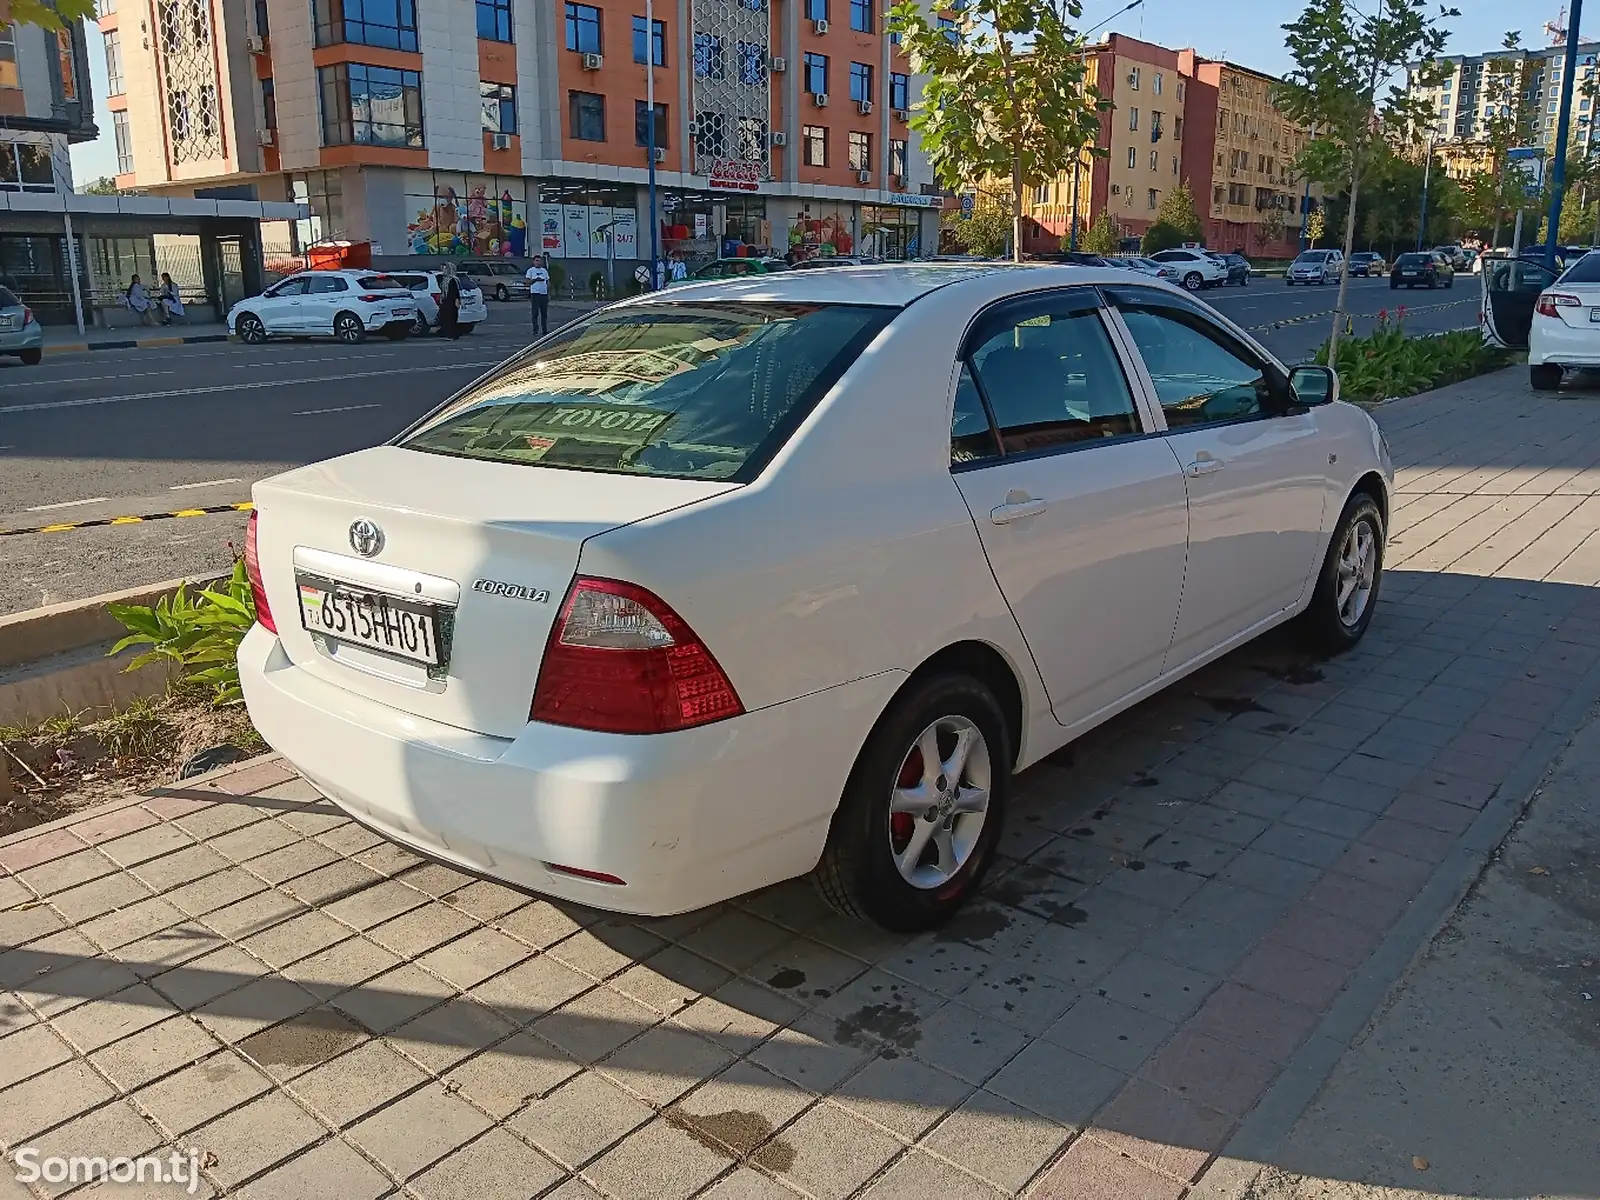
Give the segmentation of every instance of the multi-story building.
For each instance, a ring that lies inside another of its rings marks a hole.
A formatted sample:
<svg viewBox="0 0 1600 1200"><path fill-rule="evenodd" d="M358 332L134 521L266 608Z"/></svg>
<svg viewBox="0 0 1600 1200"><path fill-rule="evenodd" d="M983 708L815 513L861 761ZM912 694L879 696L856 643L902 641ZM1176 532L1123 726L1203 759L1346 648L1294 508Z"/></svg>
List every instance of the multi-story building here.
<svg viewBox="0 0 1600 1200"><path fill-rule="evenodd" d="M527 254L541 250L592 271L596 261L649 255L647 71L654 71L656 181L661 247L693 259L731 252L913 254L935 237L940 202L906 121L917 89L903 53L883 31L886 0L657 0L649 17L642 0L139 0L103 0L99 24L106 36L121 183L160 194L297 199L312 208L301 239L367 242L375 254Z"/></svg>
<svg viewBox="0 0 1600 1200"><path fill-rule="evenodd" d="M1029 195L1027 249L1054 249L1070 232L1075 207L1079 236L1106 212L1129 238L1139 237L1153 224L1162 201L1173 188L1188 183L1207 245L1265 255L1291 254L1296 250L1304 198L1289 164L1310 136L1276 111L1271 100L1272 76L1227 62L1202 58L1192 49L1173 50L1115 33L1087 49L1087 79L1113 106L1101 116L1100 155L1085 153L1079 163Z"/></svg>
<svg viewBox="0 0 1600 1200"><path fill-rule="evenodd" d="M57 30L11 23L8 0L0 0L0 192L67 193L73 189L68 145L96 138L83 27L74 23Z"/></svg>

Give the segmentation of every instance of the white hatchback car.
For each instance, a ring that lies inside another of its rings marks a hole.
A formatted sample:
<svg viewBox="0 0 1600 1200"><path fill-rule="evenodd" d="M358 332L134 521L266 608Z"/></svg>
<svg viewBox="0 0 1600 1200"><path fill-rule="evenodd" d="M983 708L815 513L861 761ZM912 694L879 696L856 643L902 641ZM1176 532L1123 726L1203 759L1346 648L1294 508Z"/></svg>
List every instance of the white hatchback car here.
<svg viewBox="0 0 1600 1200"><path fill-rule="evenodd" d="M410 290L416 305L416 314L413 331L417 336L424 336L438 327L438 309L443 293L443 279L438 271L423 271L413 272L399 271L393 273L393 278ZM488 310L481 281L470 275L458 275L459 296L458 322L461 333L470 333L478 324L488 320Z"/></svg>
<svg viewBox="0 0 1600 1200"><path fill-rule="evenodd" d="M410 290L387 274L370 270L309 270L284 279L259 295L236 302L227 314L228 330L246 344L262 344L271 336L331 337L348 344L362 342L369 333L381 333L395 341L410 335L418 309Z"/></svg>
<svg viewBox="0 0 1600 1200"><path fill-rule="evenodd" d="M1323 366L1287 370L1238 327L1171 286L1114 268L936 264L787 272L666 290L596 311L526 349L388 443L256 483L246 556L260 619L239 650L242 685L255 727L337 805L387 837L474 872L601 908L652 916L686 911L810 871L836 906L900 930L942 922L982 881L1006 815L1012 773L1267 629L1298 615L1315 643L1337 651L1363 637L1378 595L1392 473L1384 440L1365 411L1338 401L1337 378Z"/></svg>

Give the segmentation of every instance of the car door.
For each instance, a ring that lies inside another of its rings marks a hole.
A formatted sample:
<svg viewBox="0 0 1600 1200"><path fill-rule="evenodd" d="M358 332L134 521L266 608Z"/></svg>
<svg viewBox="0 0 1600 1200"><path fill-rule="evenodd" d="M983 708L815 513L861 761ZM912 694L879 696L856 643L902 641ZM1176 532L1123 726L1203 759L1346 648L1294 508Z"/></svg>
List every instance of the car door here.
<svg viewBox="0 0 1600 1200"><path fill-rule="evenodd" d="M268 289L254 303L252 307L263 323L269 334L296 331L304 296L309 282L309 276L300 275L288 278Z"/></svg>
<svg viewBox="0 0 1600 1200"><path fill-rule="evenodd" d="M1167 429L1166 442L1186 477L1189 516L1188 561L1181 605L1166 670L1176 669L1219 644L1266 623L1300 600L1324 551L1323 512L1330 483L1327 458L1315 411L1297 405L1282 370L1187 299L1147 288L1104 289L1138 355L1145 380L1159 404Z"/></svg>
<svg viewBox="0 0 1600 1200"><path fill-rule="evenodd" d="M1141 410L1097 293L1088 287L1025 296L990 310L975 324L964 345L952 431L952 469L990 562L1043 679L1055 717L1066 726L1078 726L1157 677L1171 638L1182 586L1187 534L1186 496L1182 474L1156 428L1154 412Z"/></svg>
<svg viewBox="0 0 1600 1200"><path fill-rule="evenodd" d="M1480 276L1482 331L1486 343L1510 349L1527 349L1534 312L1540 293L1554 284L1557 276L1542 265L1524 260L1491 257L1484 260Z"/></svg>
<svg viewBox="0 0 1600 1200"><path fill-rule="evenodd" d="M307 293L301 306L302 324L301 331L310 334L328 336L333 333L334 320L337 313L348 306L349 284L343 276L331 274L311 276Z"/></svg>

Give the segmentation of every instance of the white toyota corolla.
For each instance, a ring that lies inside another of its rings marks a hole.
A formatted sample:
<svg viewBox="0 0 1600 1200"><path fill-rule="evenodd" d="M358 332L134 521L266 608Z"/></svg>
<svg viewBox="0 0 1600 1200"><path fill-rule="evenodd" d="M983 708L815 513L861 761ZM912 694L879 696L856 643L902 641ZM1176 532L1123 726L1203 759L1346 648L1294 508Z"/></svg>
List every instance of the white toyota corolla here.
<svg viewBox="0 0 1600 1200"><path fill-rule="evenodd" d="M536 343L385 445L291 471L256 485L247 554L260 619L239 652L244 690L254 724L309 780L362 823L428 855L547 894L634 914L674 914L809 872L837 907L903 930L937 925L982 881L1006 814L1012 772L1291 616L1319 646L1337 651L1364 635L1378 594L1392 472L1381 433L1321 366L1288 371L1240 329L1176 288L1115 269L954 264L781 273L679 288L602 309Z"/></svg>

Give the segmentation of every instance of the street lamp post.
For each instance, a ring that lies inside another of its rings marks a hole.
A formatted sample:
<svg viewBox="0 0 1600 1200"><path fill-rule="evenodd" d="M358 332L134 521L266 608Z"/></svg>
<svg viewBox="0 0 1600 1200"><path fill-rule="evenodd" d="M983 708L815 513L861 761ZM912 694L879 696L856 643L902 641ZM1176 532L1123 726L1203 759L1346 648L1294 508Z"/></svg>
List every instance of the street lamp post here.
<svg viewBox="0 0 1600 1200"><path fill-rule="evenodd" d="M1548 217L1548 238L1544 247L1544 266L1548 270L1554 271L1565 180L1565 160L1568 142L1568 126L1570 121L1580 35L1582 0L1572 0L1565 50L1563 76L1560 98L1550 203Z"/></svg>
<svg viewBox="0 0 1600 1200"><path fill-rule="evenodd" d="M1436 131L1430 130L1427 146L1427 154L1421 198L1421 206L1416 246L1416 251L1421 252L1426 238L1426 222L1431 166L1434 151Z"/></svg>
<svg viewBox="0 0 1600 1200"><path fill-rule="evenodd" d="M650 224L650 251L649 288L654 291L658 286L659 254L659 222L657 209L655 104L654 100L655 40L653 13L653 0L646 0L645 7L646 35L646 76L648 201Z"/></svg>

